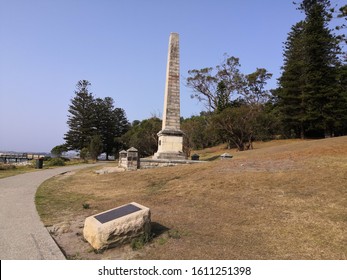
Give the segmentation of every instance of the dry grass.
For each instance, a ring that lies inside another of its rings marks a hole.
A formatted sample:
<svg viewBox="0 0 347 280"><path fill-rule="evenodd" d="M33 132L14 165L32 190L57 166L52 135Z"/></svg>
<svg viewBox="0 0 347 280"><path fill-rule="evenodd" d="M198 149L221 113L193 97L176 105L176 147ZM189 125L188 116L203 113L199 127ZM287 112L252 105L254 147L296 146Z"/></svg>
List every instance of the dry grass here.
<svg viewBox="0 0 347 280"><path fill-rule="evenodd" d="M18 166L7 164L0 164L0 179L4 178L21 174L31 172L38 171L32 166Z"/></svg>
<svg viewBox="0 0 347 280"><path fill-rule="evenodd" d="M256 145L255 150L244 152L228 151L235 156L230 160L218 160L204 164L181 166L131 172L98 175L90 170L84 170L72 176L57 177L48 181L39 188L37 195L37 206L45 225L61 223L70 225L64 234L56 236L57 241L66 251L70 257L98 259L103 258L180 259L346 259L347 253L347 137L330 139L313 141L276 141ZM156 238L147 246L134 254L126 248L115 248L107 251L103 254L94 254L80 238L84 218L92 214L134 201L151 208ZM213 150L198 152L207 158L223 152L220 147ZM83 209L82 203L88 203L91 209Z"/></svg>

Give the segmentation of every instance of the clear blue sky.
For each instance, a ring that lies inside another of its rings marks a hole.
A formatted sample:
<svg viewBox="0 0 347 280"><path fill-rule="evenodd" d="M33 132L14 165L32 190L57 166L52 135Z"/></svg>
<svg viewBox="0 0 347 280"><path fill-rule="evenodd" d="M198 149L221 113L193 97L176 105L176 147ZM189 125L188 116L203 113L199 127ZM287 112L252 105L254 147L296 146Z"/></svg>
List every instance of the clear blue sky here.
<svg viewBox="0 0 347 280"><path fill-rule="evenodd" d="M304 17L289 0L146 0L21 0L0 0L0 150L31 151L50 151L52 147L64 143L63 137L68 129L66 124L69 104L74 95L75 86L78 80L85 79L91 82L91 92L98 97L111 96L115 101L115 105L124 109L129 121L146 119L154 114L162 116L168 43L170 32L180 33L181 75L181 113L185 118L198 113L204 108L195 100L190 98L191 90L183 85L188 70L218 65L222 60L224 52L240 58L243 72L247 74L259 67L265 68L274 75L269 84L269 88L274 88L283 62L282 47L291 26ZM331 1L337 3L344 1Z"/></svg>

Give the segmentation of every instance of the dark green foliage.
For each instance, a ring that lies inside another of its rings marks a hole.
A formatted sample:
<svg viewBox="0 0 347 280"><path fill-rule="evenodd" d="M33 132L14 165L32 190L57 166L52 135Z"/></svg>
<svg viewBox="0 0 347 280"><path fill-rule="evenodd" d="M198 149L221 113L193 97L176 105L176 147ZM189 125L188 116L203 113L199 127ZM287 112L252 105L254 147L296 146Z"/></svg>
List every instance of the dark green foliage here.
<svg viewBox="0 0 347 280"><path fill-rule="evenodd" d="M304 21L300 22L293 26L285 45L283 73L279 80L280 88L276 92L278 95L279 108L281 119L287 132L294 131L296 136L305 137L316 137L333 136L341 133L343 125L344 114L346 106L343 90L339 84L340 63L339 58L341 51L339 45L340 39L329 28L329 22L332 17L330 6L330 1L324 0L303 0L298 8L303 11L306 17Z"/></svg>
<svg viewBox="0 0 347 280"><path fill-rule="evenodd" d="M106 152L106 159L108 159L108 156L113 153L114 150L118 151L120 147L117 139L126 132L129 126L124 110L120 108L114 108L114 100L109 97L103 98L105 99L97 98L95 101L95 106L96 116L95 125L98 135L100 135L102 142L102 152Z"/></svg>
<svg viewBox="0 0 347 280"><path fill-rule="evenodd" d="M181 120L181 129L184 133L184 143L183 147L185 154L189 158L191 149L202 149L216 145L222 143L222 139L218 133L219 133L214 127L211 121L211 113L202 112L199 116L193 116L189 118Z"/></svg>
<svg viewBox="0 0 347 280"><path fill-rule="evenodd" d="M345 62L345 64L341 66L338 70L338 84L339 86L338 91L341 95L340 97L340 101L337 105L335 109L337 117L339 130L336 131L336 136L346 135L347 133L347 62Z"/></svg>
<svg viewBox="0 0 347 280"><path fill-rule="evenodd" d="M65 161L61 158L53 158L49 160L48 165L51 166L63 166L65 165Z"/></svg>
<svg viewBox="0 0 347 280"><path fill-rule="evenodd" d="M243 98L248 104L252 105L257 104L263 104L268 101L271 96L270 92L265 89L267 82L272 76L272 74L267 72L267 70L263 68L257 68L255 72L252 73L245 76L242 88L240 90L241 94Z"/></svg>
<svg viewBox="0 0 347 280"><path fill-rule="evenodd" d="M90 204L86 203L83 203L82 205L83 209L90 209Z"/></svg>
<svg viewBox="0 0 347 280"><path fill-rule="evenodd" d="M220 81L217 86L217 88L216 92L218 99L217 97L216 111L220 112L227 108L231 106L231 103L229 94L226 86L224 81Z"/></svg>
<svg viewBox="0 0 347 280"><path fill-rule="evenodd" d="M84 160L86 162L89 156L90 156L89 149L85 147L81 149L80 152L80 158Z"/></svg>
<svg viewBox="0 0 347 280"><path fill-rule="evenodd" d="M51 154L56 157L61 157L62 153L68 151L68 150L65 144L61 144L63 145L58 145L53 148L52 147Z"/></svg>
<svg viewBox="0 0 347 280"><path fill-rule="evenodd" d="M241 151L247 150L252 148L252 142L254 139L254 134L257 117L258 117L261 111L260 107L256 109L248 105L242 105L244 106L237 107L231 108L233 107L228 108L217 114L213 115L212 121L214 125L224 136L228 143L228 147L237 147L238 150Z"/></svg>
<svg viewBox="0 0 347 280"><path fill-rule="evenodd" d="M145 233L132 240L131 241L131 247L133 250L137 250L141 249L148 243L153 239L153 233Z"/></svg>
<svg viewBox="0 0 347 280"><path fill-rule="evenodd" d="M97 160L98 156L102 153L103 149L103 145L102 140L100 136L101 135L94 135L91 140L89 147L89 151L90 155L93 160Z"/></svg>
<svg viewBox="0 0 347 280"><path fill-rule="evenodd" d="M105 151L107 160L110 154L119 149L119 137L127 131L129 125L123 109L114 107L114 100L110 97L106 97L103 99L94 97L89 91L89 87L91 84L85 80L77 82L77 88L75 92L75 97L71 100L71 104L69 108L69 114L68 119L69 131L65 134L66 148L70 150L81 150L87 148L95 160L97 152L99 154ZM101 152L99 146L99 142L96 148L96 137L100 137L101 143ZM80 153L83 155L87 153Z"/></svg>
<svg viewBox="0 0 347 280"><path fill-rule="evenodd" d="M140 122L138 121L134 121L129 130L121 137L121 141L125 148L135 147L139 152L139 156L144 157L152 155L157 151L158 143L158 138L157 133L161 130L162 124L161 120L155 117L147 119Z"/></svg>
<svg viewBox="0 0 347 280"><path fill-rule="evenodd" d="M96 128L95 125L95 119L96 119L94 107L94 96L90 93L88 87L92 84L85 80L80 80L76 86L75 97L71 100L71 104L68 111L70 114L67 123L69 127L69 131L65 134L66 146L71 150L79 150L83 148L88 146L92 137L95 133Z"/></svg>
<svg viewBox="0 0 347 280"><path fill-rule="evenodd" d="M305 82L304 76L305 68L303 40L303 34L304 22L301 21L293 26L291 31L288 35L287 41L284 48L284 63L282 76L280 77L279 82L281 86L275 93L277 95L280 117L284 127L284 132L294 131L296 137L304 137L306 113L306 104L303 93L303 90Z"/></svg>
<svg viewBox="0 0 347 280"><path fill-rule="evenodd" d="M201 103L202 101L209 111L213 111L217 110L220 111L226 108L233 99L238 95L243 83L243 75L241 74L239 69L240 65L238 58L226 56L224 62L216 67L215 69L211 67L198 70L189 70L188 73L191 76L187 78L187 86L193 89L194 93L190 96L193 98L197 98Z"/></svg>
<svg viewBox="0 0 347 280"><path fill-rule="evenodd" d="M252 148L252 142L257 136L262 139L267 138L269 134L269 128L273 126L270 118L266 116L263 105L270 99L271 95L269 91L265 89L268 80L273 75L263 68L257 68L256 71L247 75L242 74L239 69L240 66L238 58L227 56L224 62L217 66L214 74L213 68L206 68L199 70L192 70L187 72L190 76L187 80L187 86L192 88L195 93L192 96L203 102L210 112L211 117L204 119L198 118L187 121L182 126L187 135L185 142L186 152L189 151L189 147L203 147L209 144L206 139L212 140L211 142L217 143L222 141L227 142L229 147L236 147L240 150L244 150ZM210 131L206 130L209 126ZM213 139L218 138L217 141Z"/></svg>

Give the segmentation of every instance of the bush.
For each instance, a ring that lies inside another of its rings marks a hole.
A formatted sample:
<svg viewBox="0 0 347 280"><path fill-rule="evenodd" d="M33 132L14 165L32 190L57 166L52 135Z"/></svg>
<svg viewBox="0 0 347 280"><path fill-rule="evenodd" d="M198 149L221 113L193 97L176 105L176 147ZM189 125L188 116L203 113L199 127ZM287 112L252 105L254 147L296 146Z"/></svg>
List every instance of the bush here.
<svg viewBox="0 0 347 280"><path fill-rule="evenodd" d="M16 169L16 166L15 165L7 164L0 163L0 170L11 170Z"/></svg>
<svg viewBox="0 0 347 280"><path fill-rule="evenodd" d="M137 250L142 249L145 245L146 244L150 242L153 238L153 234L149 233L145 233L143 234L137 238L133 239L131 242L131 247L133 250Z"/></svg>
<svg viewBox="0 0 347 280"><path fill-rule="evenodd" d="M48 164L51 166L63 166L65 165L65 161L63 159L59 158L52 158L49 162Z"/></svg>

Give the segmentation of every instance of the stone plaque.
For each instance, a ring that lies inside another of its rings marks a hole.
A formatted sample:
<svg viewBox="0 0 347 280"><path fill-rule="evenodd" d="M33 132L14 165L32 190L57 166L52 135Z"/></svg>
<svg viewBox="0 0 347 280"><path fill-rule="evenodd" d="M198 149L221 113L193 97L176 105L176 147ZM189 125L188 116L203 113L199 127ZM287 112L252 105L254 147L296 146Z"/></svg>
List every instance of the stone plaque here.
<svg viewBox="0 0 347 280"><path fill-rule="evenodd" d="M119 218L130 214L141 210L140 208L132 204L128 204L128 205L123 206L113 210L100 214L94 217L99 221L99 222L103 224L108 222Z"/></svg>
<svg viewBox="0 0 347 280"><path fill-rule="evenodd" d="M110 248L122 244L130 242L135 238L145 235L149 235L151 230L151 216L150 209L135 202L130 203L86 218L83 231L83 235L86 241L90 243L93 248L98 250Z"/></svg>

